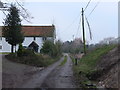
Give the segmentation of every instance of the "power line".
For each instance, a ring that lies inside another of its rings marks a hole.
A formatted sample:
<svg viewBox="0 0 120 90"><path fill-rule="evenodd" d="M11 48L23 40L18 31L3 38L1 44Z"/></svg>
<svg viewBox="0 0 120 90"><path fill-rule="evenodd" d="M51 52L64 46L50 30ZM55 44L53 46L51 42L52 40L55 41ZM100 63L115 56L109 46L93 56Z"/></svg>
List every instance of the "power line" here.
<svg viewBox="0 0 120 90"><path fill-rule="evenodd" d="M81 18L80 16L79 26L78 24L78 26L76 36L78 35L78 32L80 28Z"/></svg>
<svg viewBox="0 0 120 90"><path fill-rule="evenodd" d="M86 22L88 26L90 37L91 41L92 39L92 34L90 25L88 20L86 16L85 15L86 21Z"/></svg>
<svg viewBox="0 0 120 90"><path fill-rule="evenodd" d="M70 28L73 24L74 22L75 24L75 22L80 15L80 13L73 21L66 29Z"/></svg>
<svg viewBox="0 0 120 90"><path fill-rule="evenodd" d="M84 10L85 11L89 5L91 1L92 0L89 0L89 1L86 6Z"/></svg>
<svg viewBox="0 0 120 90"><path fill-rule="evenodd" d="M93 12L96 8L100 2L100 0L99 0L93 9L88 16L89 17Z"/></svg>

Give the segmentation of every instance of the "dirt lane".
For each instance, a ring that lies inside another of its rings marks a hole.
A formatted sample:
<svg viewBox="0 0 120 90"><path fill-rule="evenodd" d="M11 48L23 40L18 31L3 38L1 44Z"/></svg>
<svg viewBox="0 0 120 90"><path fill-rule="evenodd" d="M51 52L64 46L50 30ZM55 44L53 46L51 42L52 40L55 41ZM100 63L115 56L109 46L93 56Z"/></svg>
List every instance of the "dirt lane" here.
<svg viewBox="0 0 120 90"><path fill-rule="evenodd" d="M62 57L59 61L50 66L39 72L35 75L27 82L24 84L23 84L21 88L36 88L41 87L42 84L49 74L52 73L53 70L62 62L64 58Z"/></svg>
<svg viewBox="0 0 120 90"><path fill-rule="evenodd" d="M38 68L37 68L26 65L12 62L6 59L4 55L2 56L3 70L3 83L2 83L4 88L74 88L76 87L74 83L73 76L72 66L72 62L69 56L67 55L69 54L65 54L68 58L66 63L62 66L60 66L60 64L64 59L64 57L63 56L60 60L46 68L38 70L33 70L34 68L36 69L40 69Z"/></svg>
<svg viewBox="0 0 120 90"><path fill-rule="evenodd" d="M75 88L76 86L74 83L73 75L72 66L72 62L69 56L67 55L68 58L66 64L62 65L64 66L59 66L52 71L52 73L50 73L42 84L42 86L40 87L45 88Z"/></svg>
<svg viewBox="0 0 120 90"><path fill-rule="evenodd" d="M5 55L0 55L2 57L1 62L2 60L2 88L21 88L21 85L25 83L27 81L35 74L37 74L38 71L39 73L42 68L37 68L32 66L24 65L26 64L15 63L10 61L5 58Z"/></svg>

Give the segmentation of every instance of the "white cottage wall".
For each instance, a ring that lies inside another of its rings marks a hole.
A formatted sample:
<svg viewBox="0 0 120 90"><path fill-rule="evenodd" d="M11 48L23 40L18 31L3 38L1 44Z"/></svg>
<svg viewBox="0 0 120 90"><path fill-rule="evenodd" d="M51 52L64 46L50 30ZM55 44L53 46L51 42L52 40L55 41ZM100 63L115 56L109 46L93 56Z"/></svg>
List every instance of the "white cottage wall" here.
<svg viewBox="0 0 120 90"><path fill-rule="evenodd" d="M28 46L31 42L32 44L33 38L33 37L25 37L23 42L22 45L24 46Z"/></svg>
<svg viewBox="0 0 120 90"><path fill-rule="evenodd" d="M10 52L11 50L11 45L6 42L4 37L2 37L2 52Z"/></svg>
<svg viewBox="0 0 120 90"><path fill-rule="evenodd" d="M40 52L40 48L41 49L43 44L43 40L42 37L36 37L36 40L35 41L39 46L38 52Z"/></svg>
<svg viewBox="0 0 120 90"><path fill-rule="evenodd" d="M4 37L2 37L2 51L0 51L1 52L10 52L11 50L11 45L6 42ZM34 41L33 37L25 37L24 42L21 44L24 46L29 46L30 44L30 42L31 44L33 40ZM40 52L41 47L42 49L43 42L42 37L36 37L36 40L35 41L39 46L38 52ZM16 50L18 50L18 44L16 47Z"/></svg>
<svg viewBox="0 0 120 90"><path fill-rule="evenodd" d="M55 42L54 41L53 37L47 37L47 41L48 40Z"/></svg>
<svg viewBox="0 0 120 90"><path fill-rule="evenodd" d="M11 52L11 45L6 42L4 37L2 37L2 51L0 51L1 52ZM23 46L27 46L28 47L34 40L34 38L32 37L25 37L24 42L22 44ZM39 46L38 52L40 52L40 50L42 47L44 41L43 41L42 37L36 37L35 41ZM47 40L51 40L54 41L52 37L47 37ZM18 50L18 44L16 47L16 50Z"/></svg>
<svg viewBox="0 0 120 90"><path fill-rule="evenodd" d="M34 40L34 38L32 37L25 37L23 44L23 46L27 46L28 47ZM43 42L42 37L36 37L35 41L39 46L38 52L40 52L41 47L42 49Z"/></svg>

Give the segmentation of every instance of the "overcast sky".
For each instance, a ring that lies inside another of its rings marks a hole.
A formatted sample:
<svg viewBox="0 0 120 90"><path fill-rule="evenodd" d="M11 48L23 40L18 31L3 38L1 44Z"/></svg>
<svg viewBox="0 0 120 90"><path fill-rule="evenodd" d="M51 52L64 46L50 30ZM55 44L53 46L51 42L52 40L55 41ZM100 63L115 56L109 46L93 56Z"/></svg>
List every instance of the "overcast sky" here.
<svg viewBox="0 0 120 90"><path fill-rule="evenodd" d="M63 41L70 41L78 37L78 38L82 38L82 29L80 21L81 16L81 12L82 6L84 9L89 0L85 0L84 2L67 2L69 1L63 2L53 2L55 1L49 2L40 2L34 0L27 2L29 1L23 0L25 1L24 6L28 11L30 14L30 15L34 17L31 21L33 23L29 23L24 20L22 22L23 25L38 25L55 24L56 28L56 31L57 39L59 39ZM89 23L91 27L93 38L94 39L90 40L89 35L87 24L86 25L85 23L86 40L90 43L96 43L103 39L103 38L110 37L117 37L118 35L118 1L114 2L114 0L106 2L105 2L98 0L95 2L92 0L91 1L88 7L85 11L85 15L88 16L89 14L93 9L98 1L100 1L100 2L94 11L88 18ZM4 15L1 11L0 14L0 25L2 25ZM80 28L78 30L78 28L80 24ZM9 1L10 0L5 0L7 1ZM5 1L4 0L0 0L3 1ZM84 22L86 23L86 21Z"/></svg>

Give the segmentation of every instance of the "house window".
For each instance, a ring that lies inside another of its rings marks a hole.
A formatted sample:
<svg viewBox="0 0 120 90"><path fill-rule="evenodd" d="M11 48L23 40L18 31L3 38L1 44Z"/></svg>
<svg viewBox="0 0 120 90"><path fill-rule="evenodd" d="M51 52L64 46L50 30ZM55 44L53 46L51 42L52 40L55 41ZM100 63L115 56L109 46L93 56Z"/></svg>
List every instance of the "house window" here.
<svg viewBox="0 0 120 90"><path fill-rule="evenodd" d="M47 37L42 37L43 41L47 40Z"/></svg>

